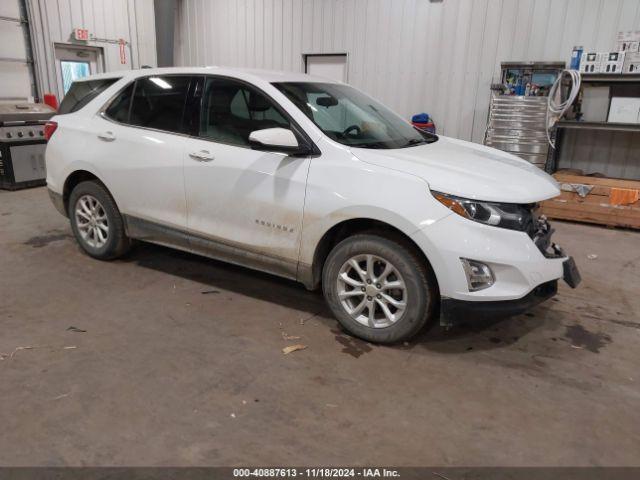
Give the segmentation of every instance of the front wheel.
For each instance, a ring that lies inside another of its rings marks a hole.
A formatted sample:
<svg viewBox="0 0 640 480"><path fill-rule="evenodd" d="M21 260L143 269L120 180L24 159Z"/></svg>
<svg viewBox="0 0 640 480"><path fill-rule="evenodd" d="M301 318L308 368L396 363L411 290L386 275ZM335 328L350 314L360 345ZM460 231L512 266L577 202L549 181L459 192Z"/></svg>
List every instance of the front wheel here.
<svg viewBox="0 0 640 480"><path fill-rule="evenodd" d="M348 238L336 245L325 262L323 273L323 289L325 298L333 313L344 328L360 338L377 343L394 343L409 339L422 329L434 315L438 292L435 278L423 259L416 255L410 245L399 239L393 239L371 234L360 234Z"/></svg>

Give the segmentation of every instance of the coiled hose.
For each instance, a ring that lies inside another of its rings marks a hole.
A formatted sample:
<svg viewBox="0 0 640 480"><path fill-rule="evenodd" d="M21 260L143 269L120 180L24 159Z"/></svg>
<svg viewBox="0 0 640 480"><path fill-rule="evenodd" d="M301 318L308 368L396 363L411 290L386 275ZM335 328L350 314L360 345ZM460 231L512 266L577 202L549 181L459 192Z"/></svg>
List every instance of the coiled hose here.
<svg viewBox="0 0 640 480"><path fill-rule="evenodd" d="M551 137L551 132L558 121L566 112L574 102L579 93L581 84L581 75L579 71L566 69L562 71L559 75L549 91L548 100L548 105L546 117L547 137L549 143L555 150L555 143ZM569 77L571 81L571 86L568 97L562 102L562 92L560 88L565 75Z"/></svg>

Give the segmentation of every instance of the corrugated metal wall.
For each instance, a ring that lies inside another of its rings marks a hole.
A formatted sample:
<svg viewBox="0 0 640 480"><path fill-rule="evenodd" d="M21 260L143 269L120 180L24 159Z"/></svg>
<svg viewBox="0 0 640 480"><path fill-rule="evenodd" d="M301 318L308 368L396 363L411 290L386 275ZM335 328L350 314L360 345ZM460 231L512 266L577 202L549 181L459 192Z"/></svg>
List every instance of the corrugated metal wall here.
<svg viewBox="0 0 640 480"><path fill-rule="evenodd" d="M28 0L29 10L32 24L31 33L41 92L58 92L55 66L54 43L72 44L77 43L103 48L105 71L136 68L145 64L156 66L154 6L153 0ZM114 40L123 39L130 43L126 53L127 59L125 65L120 62L119 45L101 42L75 42L72 38L73 28L85 28L97 38Z"/></svg>
<svg viewBox="0 0 640 480"><path fill-rule="evenodd" d="M613 48L618 30L640 29L640 0L444 0L437 2L416 0L181 0L176 37L176 65L222 65L303 71L302 53L348 53L348 82L379 99L405 117L427 110L434 117L440 132L454 137L482 142L486 123L490 84L498 75L500 62L520 60L568 60L573 45L582 45L588 49L608 50Z"/></svg>
<svg viewBox="0 0 640 480"><path fill-rule="evenodd" d="M628 132L614 132L587 130L573 130L567 129L563 141L563 147L559 158L558 167L563 168L579 169L588 174L597 172L613 178L640 179L640 134Z"/></svg>

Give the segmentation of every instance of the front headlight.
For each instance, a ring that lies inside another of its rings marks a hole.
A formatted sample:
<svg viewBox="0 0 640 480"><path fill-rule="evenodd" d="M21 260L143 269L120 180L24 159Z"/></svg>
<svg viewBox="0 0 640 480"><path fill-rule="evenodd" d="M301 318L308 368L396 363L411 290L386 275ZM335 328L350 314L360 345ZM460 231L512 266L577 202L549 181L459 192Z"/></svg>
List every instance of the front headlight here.
<svg viewBox="0 0 640 480"><path fill-rule="evenodd" d="M489 202L467 199L439 192L431 191L434 198L454 212L470 220L489 225L520 231L528 231L533 223L533 216L530 206L518 204Z"/></svg>

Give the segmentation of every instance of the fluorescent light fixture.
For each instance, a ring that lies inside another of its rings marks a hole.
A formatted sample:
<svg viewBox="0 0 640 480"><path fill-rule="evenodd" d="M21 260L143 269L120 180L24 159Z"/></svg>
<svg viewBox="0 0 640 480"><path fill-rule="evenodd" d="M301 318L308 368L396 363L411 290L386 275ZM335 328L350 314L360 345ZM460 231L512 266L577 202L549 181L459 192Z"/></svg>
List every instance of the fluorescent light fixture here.
<svg viewBox="0 0 640 480"><path fill-rule="evenodd" d="M172 87L173 86L163 79L156 77L151 77L148 79L158 86L163 89L171 89Z"/></svg>

